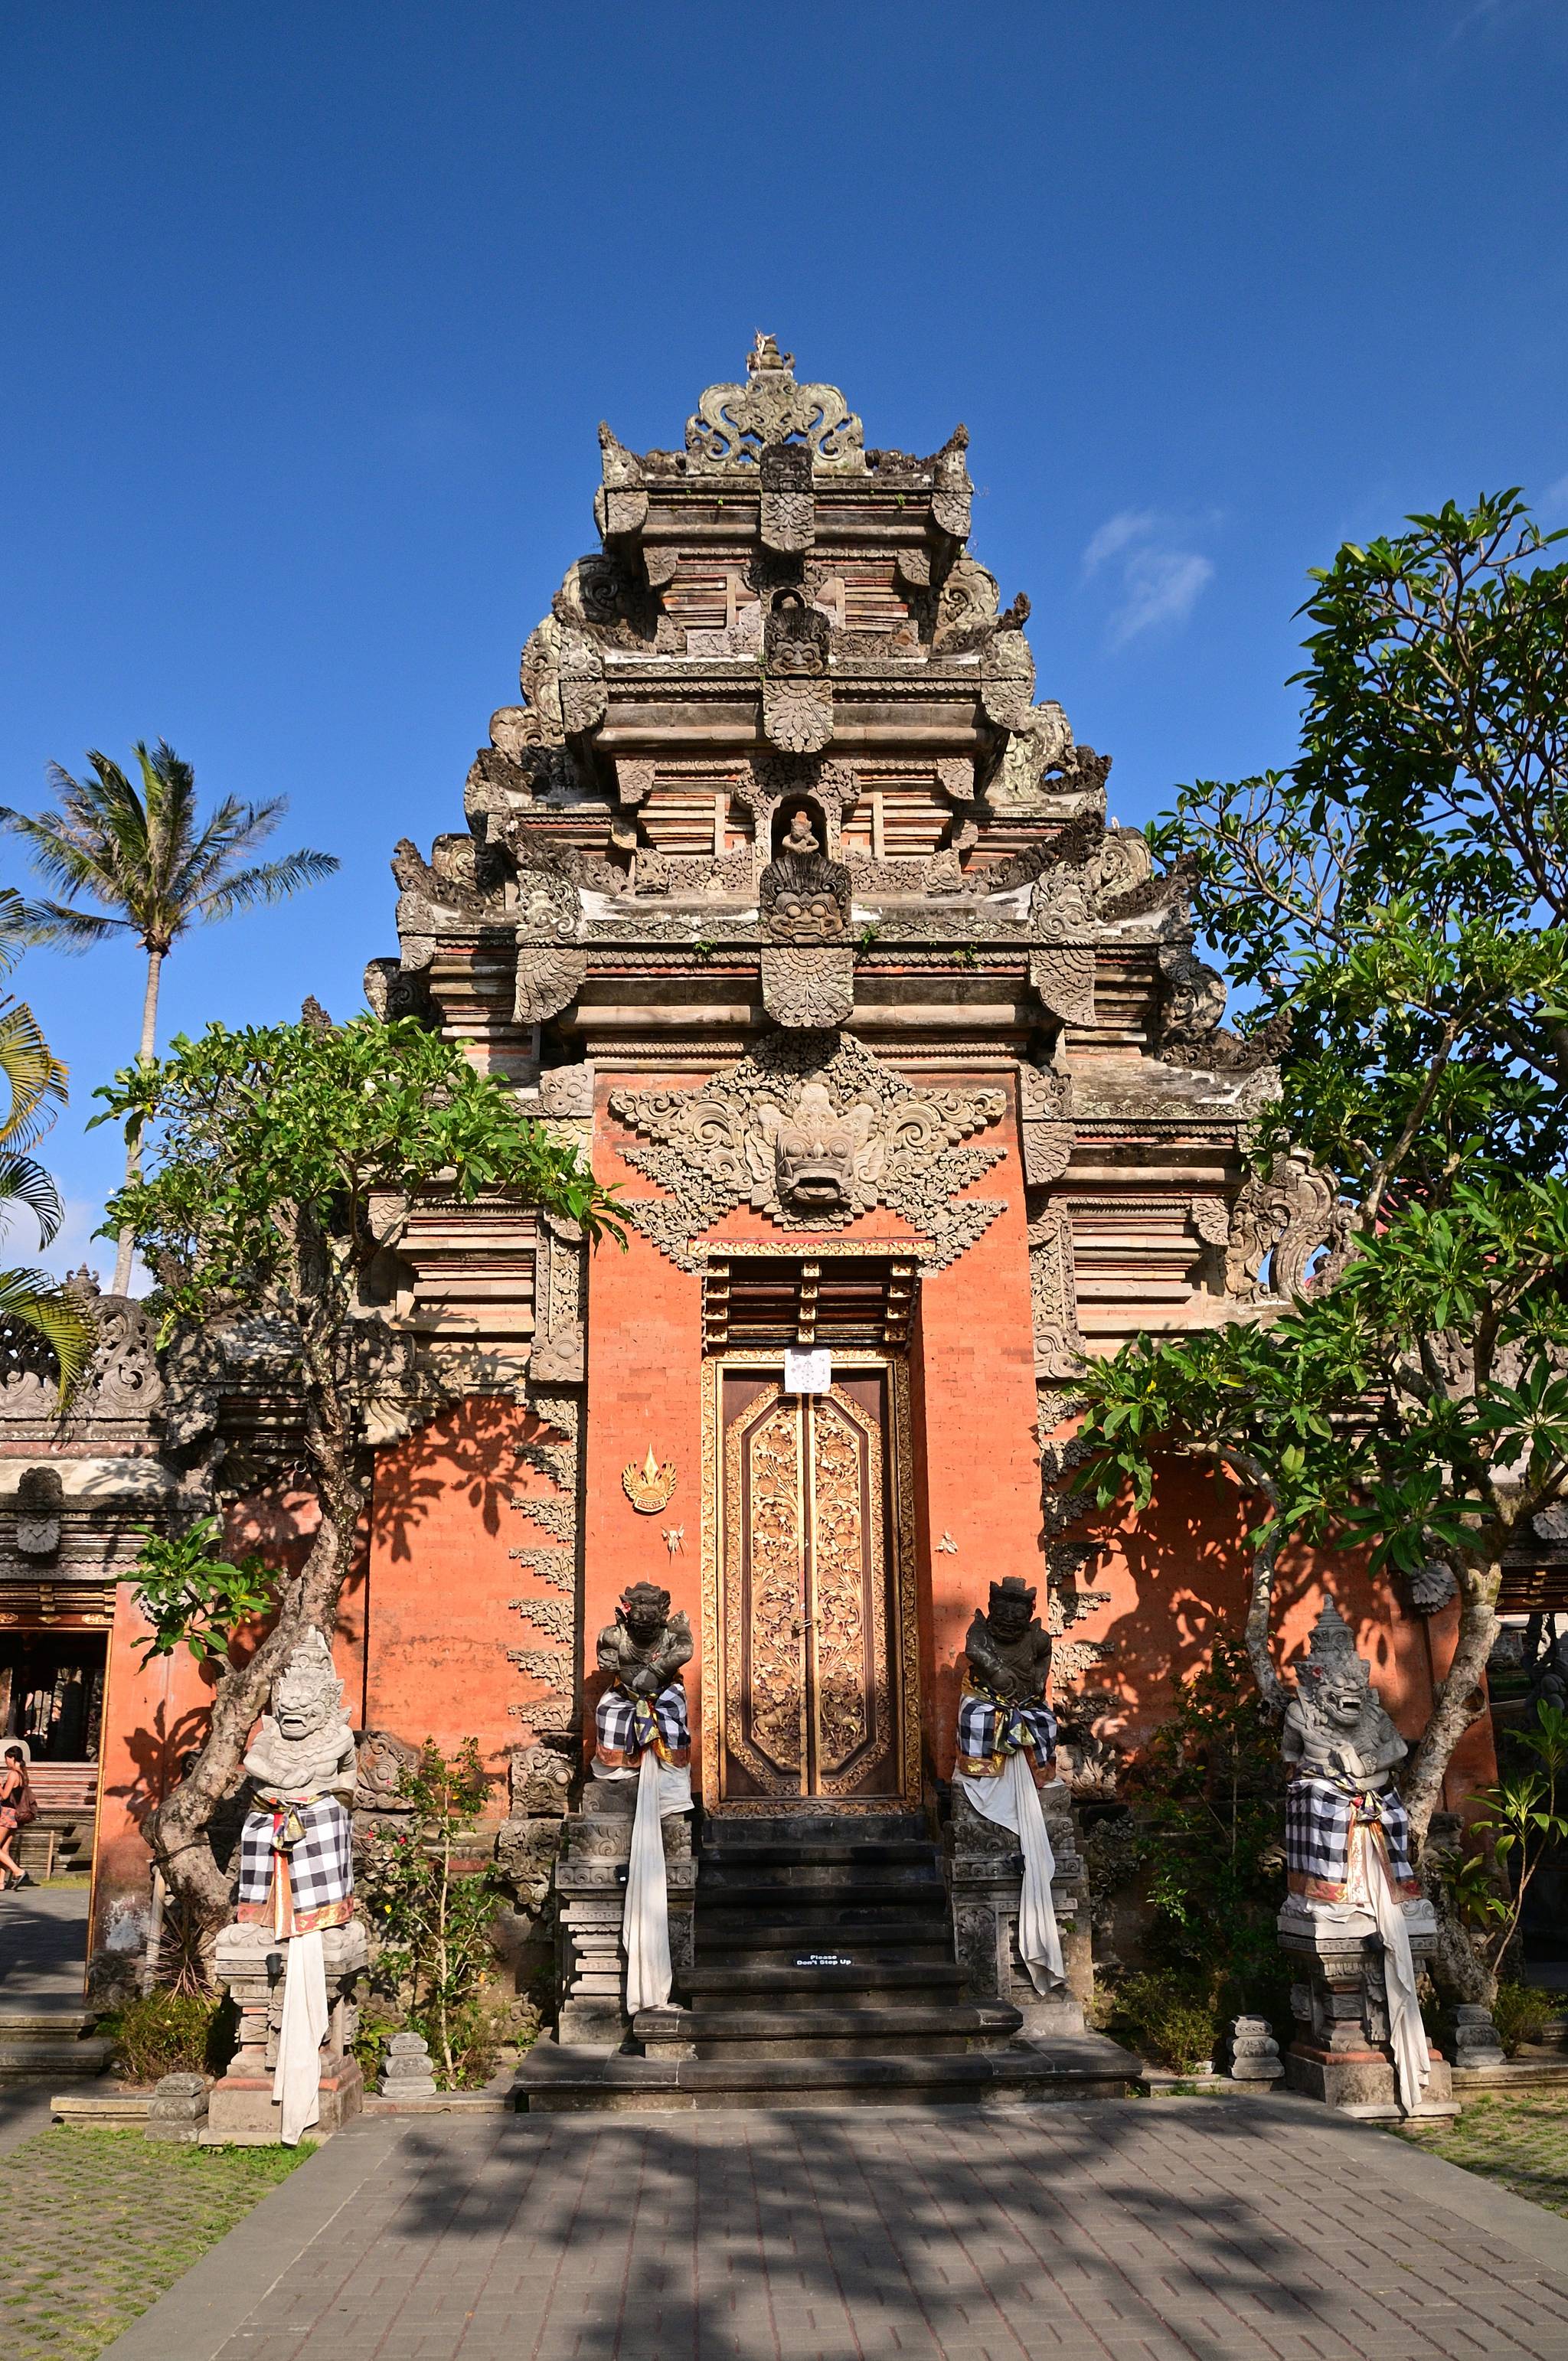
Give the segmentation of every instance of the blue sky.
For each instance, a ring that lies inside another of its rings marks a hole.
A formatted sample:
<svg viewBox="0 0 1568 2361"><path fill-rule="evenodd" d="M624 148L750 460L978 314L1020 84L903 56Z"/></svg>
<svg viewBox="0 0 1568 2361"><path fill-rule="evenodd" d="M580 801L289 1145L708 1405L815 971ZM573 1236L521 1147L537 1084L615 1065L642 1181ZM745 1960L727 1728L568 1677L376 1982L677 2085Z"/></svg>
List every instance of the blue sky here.
<svg viewBox="0 0 1568 2361"><path fill-rule="evenodd" d="M570 560L589 546L599 417L636 446L676 445L701 387L735 375L758 326L847 393L872 442L930 450L961 417L970 427L977 555L1030 598L1040 690L1064 701L1080 738L1115 755L1111 807L1124 822L1150 817L1182 779L1242 774L1289 756L1298 607L1307 566L1442 499L1521 482L1553 522L1568 521L1568 14L1558 0L1121 0L1119 6L879 5L755 15L675 1L573 10L479 0L33 6L0 6L0 802L39 806L46 762L167 735L211 795L291 796L279 850L307 842L340 855L342 873L293 904L186 939L168 965L164 1029L294 1014L307 991L347 1014L367 957L393 949L390 846L461 825L461 785L493 708L515 698L517 653ZM47 1150L73 1203L65 1256L79 1257L120 1150L82 1128L93 1084L134 1051L141 976L130 948L28 959L23 984L73 1073L73 1100Z"/></svg>

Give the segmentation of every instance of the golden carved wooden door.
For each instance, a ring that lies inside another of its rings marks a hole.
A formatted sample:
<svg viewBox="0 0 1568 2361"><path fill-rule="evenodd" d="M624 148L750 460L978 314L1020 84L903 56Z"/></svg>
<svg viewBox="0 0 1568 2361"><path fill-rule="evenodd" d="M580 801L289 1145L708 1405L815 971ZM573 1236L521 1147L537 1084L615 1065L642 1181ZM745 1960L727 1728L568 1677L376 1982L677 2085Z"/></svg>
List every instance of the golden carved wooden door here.
<svg viewBox="0 0 1568 2361"><path fill-rule="evenodd" d="M714 1373L718 1477L709 1625L719 1695L705 1683L705 1757L717 1779L708 1800L773 1809L808 1800L888 1806L918 1791L918 1761L905 1724L913 1713L914 1623L901 1453L904 1425L895 1394L903 1368L885 1363L840 1368L828 1394L792 1396L772 1372L722 1364Z"/></svg>

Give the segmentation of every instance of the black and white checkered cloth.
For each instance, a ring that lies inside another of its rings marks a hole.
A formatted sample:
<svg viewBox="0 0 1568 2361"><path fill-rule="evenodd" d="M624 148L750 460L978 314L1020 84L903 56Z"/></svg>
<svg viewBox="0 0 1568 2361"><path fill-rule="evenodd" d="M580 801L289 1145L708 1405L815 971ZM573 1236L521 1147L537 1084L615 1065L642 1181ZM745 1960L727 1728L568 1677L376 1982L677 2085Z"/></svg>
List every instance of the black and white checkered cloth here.
<svg viewBox="0 0 1568 2361"><path fill-rule="evenodd" d="M1286 1858L1290 1891L1319 1900L1342 1900L1348 1877L1351 1831L1357 1825L1380 1828L1387 1843L1392 1880L1402 1899L1419 1893L1409 1856L1409 1822L1402 1799L1392 1786L1376 1792L1314 1775L1295 1778L1288 1789L1286 1809Z"/></svg>
<svg viewBox="0 0 1568 2361"><path fill-rule="evenodd" d="M685 1686L677 1679L666 1686L653 1701L634 1696L616 1684L601 1697L595 1715L598 1752L600 1762L612 1768L636 1768L650 1743L664 1767L683 1768L690 1762L690 1737Z"/></svg>
<svg viewBox="0 0 1568 2361"><path fill-rule="evenodd" d="M1055 1755L1058 1735L1056 1718L1043 1699L1014 1703L971 1686L960 1695L958 1727L958 1770L969 1776L983 1777L1000 1774L1012 1752L1025 1752L1036 1770L1043 1770Z"/></svg>
<svg viewBox="0 0 1568 2361"><path fill-rule="evenodd" d="M305 1806L277 1810L256 1810L247 1814L242 1829L238 1899L241 1905L266 1905L270 1897L274 1861L279 1851L287 1852L293 1912L301 1915L349 1900L353 1894L352 1824L349 1813L337 1798L327 1796ZM296 1827L300 1834L289 1841Z"/></svg>

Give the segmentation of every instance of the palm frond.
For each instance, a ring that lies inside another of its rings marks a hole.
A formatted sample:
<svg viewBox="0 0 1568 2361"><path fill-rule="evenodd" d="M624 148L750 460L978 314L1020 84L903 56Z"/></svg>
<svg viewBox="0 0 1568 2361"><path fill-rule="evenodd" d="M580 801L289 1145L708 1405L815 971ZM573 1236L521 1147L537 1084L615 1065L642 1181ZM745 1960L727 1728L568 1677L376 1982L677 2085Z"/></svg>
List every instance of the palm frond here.
<svg viewBox="0 0 1568 2361"><path fill-rule="evenodd" d="M98 1341L97 1324L92 1315L42 1269L0 1269L0 1317L15 1321L44 1338L55 1354L60 1371L60 1403L63 1411L88 1365Z"/></svg>
<svg viewBox="0 0 1568 2361"><path fill-rule="evenodd" d="M29 929L30 941L71 950L82 950L122 932L139 932L133 920L79 909L41 897L23 905Z"/></svg>
<svg viewBox="0 0 1568 2361"><path fill-rule="evenodd" d="M53 1054L30 1007L20 1002L0 1011L0 1071L11 1087L10 1115L0 1125L0 1145L20 1149L32 1145L52 1121L55 1108L67 1101L67 1069Z"/></svg>
<svg viewBox="0 0 1568 2361"><path fill-rule="evenodd" d="M203 896L199 906L203 917L209 920L222 919L259 904L275 904L336 872L340 864L335 857L302 849L280 861L243 871Z"/></svg>
<svg viewBox="0 0 1568 2361"><path fill-rule="evenodd" d="M45 1169L29 1156L7 1150L0 1152L0 1231L8 1226L13 1204L20 1203L31 1212L38 1226L40 1247L47 1247L57 1235L64 1219L64 1203L57 1183Z"/></svg>

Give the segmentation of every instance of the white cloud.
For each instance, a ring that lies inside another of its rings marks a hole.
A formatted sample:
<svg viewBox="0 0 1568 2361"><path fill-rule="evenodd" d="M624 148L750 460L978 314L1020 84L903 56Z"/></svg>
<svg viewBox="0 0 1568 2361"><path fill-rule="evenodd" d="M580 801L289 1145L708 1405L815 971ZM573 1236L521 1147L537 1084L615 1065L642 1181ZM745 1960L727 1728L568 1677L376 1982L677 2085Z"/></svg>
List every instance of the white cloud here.
<svg viewBox="0 0 1568 2361"><path fill-rule="evenodd" d="M1085 574L1093 573L1109 558L1118 554L1131 543L1140 539L1156 530L1161 522L1155 511L1120 511L1098 529L1084 550L1082 563Z"/></svg>
<svg viewBox="0 0 1568 2361"><path fill-rule="evenodd" d="M1084 549L1082 566L1085 576L1092 576L1115 559L1121 594L1109 620L1109 644L1119 649L1142 632L1163 625L1175 627L1184 623L1216 570L1211 559L1198 552L1179 545L1181 531L1176 521L1153 511L1124 510L1098 528Z"/></svg>
<svg viewBox="0 0 1568 2361"><path fill-rule="evenodd" d="M1535 505L1541 518L1548 522L1568 518L1568 475L1564 475L1549 487L1540 497Z"/></svg>
<svg viewBox="0 0 1568 2361"><path fill-rule="evenodd" d="M1111 643L1119 648L1142 631L1162 624L1179 625L1188 619L1200 595L1214 575L1214 565L1202 555L1150 549L1135 552L1127 563L1124 577L1126 597L1112 620Z"/></svg>

